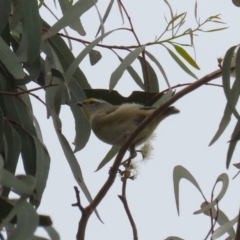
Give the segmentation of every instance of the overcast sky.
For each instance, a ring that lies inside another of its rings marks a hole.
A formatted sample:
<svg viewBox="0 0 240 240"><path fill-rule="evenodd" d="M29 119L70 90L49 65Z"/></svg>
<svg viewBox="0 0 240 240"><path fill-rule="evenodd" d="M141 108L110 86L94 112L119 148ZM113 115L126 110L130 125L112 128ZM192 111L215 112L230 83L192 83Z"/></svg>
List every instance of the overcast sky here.
<svg viewBox="0 0 240 240"><path fill-rule="evenodd" d="M207 147L218 127L226 102L222 88L209 86L204 86L181 99L174 104L182 113L171 116L158 127L155 139L152 143L154 148L151 160L139 166L137 180L128 182L127 195L130 207L138 229L139 239L164 239L170 236L177 236L186 239L204 239L211 227L210 218L204 215L193 215L194 211L198 210L204 200L192 184L184 180L180 184L180 217L177 213L173 189L172 173L175 165L181 165L188 169L198 182L206 198L210 200L212 188L217 178L221 173L226 172L230 179L230 184L227 194L219 204L220 209L224 211L231 220L235 217L239 209L240 196L239 187L240 179L231 180L237 170L231 165L229 170L225 169L228 143L235 123L234 119L227 130L213 146ZM75 239L79 220L81 214L77 208L72 208L71 204L76 202L73 186L77 185L66 160L55 133L51 119L47 120L45 106L33 99L35 114L41 126L44 140L51 157L51 168L47 187L43 196L42 203L38 210L39 214L46 214L51 216L55 227L63 239ZM221 14L222 20L230 27L226 31L207 33L200 32L194 39L197 56L197 62L201 70L190 68L199 78L217 69L217 58L223 56L228 48L239 43L240 36L239 25L239 9L234 6L231 1L203 0L198 2L198 15L202 21L212 15ZM86 240L132 239L132 231L122 205L117 195L121 194L121 180L117 177L115 183L99 206L98 211L105 224L100 223L95 214L91 216L86 233ZM166 25L164 15L169 19L169 10L163 1L150 0L146 1L133 0L123 2L132 20L135 29L141 43L151 42L163 31ZM99 163L111 147L103 143L92 134L90 140L85 148L76 155L83 172L84 179L92 195L96 194L108 177L108 171L111 163L98 172L94 172ZM80 65L88 80L93 88L108 88L109 81L111 74L119 64L119 60L110 50L95 48L102 53L103 59L97 64L91 67L88 56ZM196 81L185 73L172 59L164 47L159 46L146 48L158 58L165 70L171 85ZM195 1L169 1L176 13L187 12L186 23L182 30L195 27L194 10ZM96 10L93 8L82 16L82 22L87 34L84 39L92 41L98 28L99 22ZM61 118L63 122L63 132L70 143L74 141L74 123L72 115L67 106L63 106L61 110ZM130 32L121 32L112 34L103 41L104 44L129 45L136 43ZM140 90L126 72L115 89L122 95L127 96L134 90ZM105 30L108 31L122 26L122 20L115 2L113 10L105 25ZM54 23L54 19L43 6L41 10L42 17L50 24ZM80 42L73 42L73 54L78 55L84 47ZM98 1L98 8L103 15L109 1ZM52 1L47 1L52 11L60 17L59 5L56 10ZM155 68L159 78L161 91L165 89L166 85L161 75ZM239 162L239 149L236 148L232 162ZM210 24L203 27L207 29L221 27L224 25ZM82 205L86 206L87 202L85 197L81 195ZM69 31L71 36L83 38L73 31ZM188 52L193 56L193 49L187 48ZM40 97L44 100L44 92L39 92ZM46 236L43 231L38 231L39 235ZM141 73L138 63L132 65L138 68ZM220 186L216 189L215 197L218 193ZM119 52L122 57L127 52ZM125 16L125 25L128 26L127 20ZM221 83L221 78L214 82ZM137 160L141 159L139 154ZM180 41L187 41L186 38Z"/></svg>

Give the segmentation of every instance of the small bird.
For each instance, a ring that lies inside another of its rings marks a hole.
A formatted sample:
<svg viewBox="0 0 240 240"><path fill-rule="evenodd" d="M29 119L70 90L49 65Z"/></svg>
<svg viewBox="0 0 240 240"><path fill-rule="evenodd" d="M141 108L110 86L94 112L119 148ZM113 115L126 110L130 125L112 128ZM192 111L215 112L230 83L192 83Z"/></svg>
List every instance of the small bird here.
<svg viewBox="0 0 240 240"><path fill-rule="evenodd" d="M157 108L149 107L134 103L127 103L120 105L113 105L106 101L93 98L89 98L82 102L77 103L78 106L82 107L84 113L88 119L92 129L96 136L102 141L109 144L121 146L125 143L127 139L131 134L143 120L151 114ZM160 122L167 117L173 114L181 112L173 106L170 106L163 111L140 132L133 141L132 145L130 147L130 155L132 159L136 156L136 152L135 147L145 142L152 134Z"/></svg>

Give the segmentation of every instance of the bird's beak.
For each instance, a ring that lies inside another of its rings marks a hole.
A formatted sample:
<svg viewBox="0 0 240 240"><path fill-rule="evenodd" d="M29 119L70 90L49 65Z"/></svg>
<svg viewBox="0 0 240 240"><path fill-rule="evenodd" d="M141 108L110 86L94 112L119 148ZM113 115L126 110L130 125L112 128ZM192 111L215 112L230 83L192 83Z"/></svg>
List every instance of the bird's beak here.
<svg viewBox="0 0 240 240"><path fill-rule="evenodd" d="M77 102L76 104L81 107L85 106L84 105L84 103L82 102Z"/></svg>

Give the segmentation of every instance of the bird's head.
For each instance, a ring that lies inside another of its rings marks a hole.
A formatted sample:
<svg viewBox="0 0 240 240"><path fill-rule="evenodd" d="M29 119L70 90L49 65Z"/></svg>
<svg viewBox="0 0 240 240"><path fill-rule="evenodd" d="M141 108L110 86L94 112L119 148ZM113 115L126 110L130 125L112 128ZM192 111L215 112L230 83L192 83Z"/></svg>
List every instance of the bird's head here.
<svg viewBox="0 0 240 240"><path fill-rule="evenodd" d="M88 119L94 114L101 111L105 110L106 107L112 106L111 104L103 100L93 98L89 98L82 102L78 102L77 105L83 108L84 113Z"/></svg>

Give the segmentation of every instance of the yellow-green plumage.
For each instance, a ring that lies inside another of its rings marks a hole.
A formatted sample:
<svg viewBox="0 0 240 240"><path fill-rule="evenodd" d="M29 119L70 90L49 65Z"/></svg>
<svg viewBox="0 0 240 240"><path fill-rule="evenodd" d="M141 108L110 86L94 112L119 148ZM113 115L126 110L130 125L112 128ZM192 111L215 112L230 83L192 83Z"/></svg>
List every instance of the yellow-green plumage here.
<svg viewBox="0 0 240 240"><path fill-rule="evenodd" d="M143 105L132 103L124 104L117 106L101 100L90 98L81 103L78 103L79 106L82 106L85 114L89 120L92 129L96 136L102 141L112 145L123 145L126 140L142 121L156 109L149 107L144 107ZM179 110L171 106L162 112L140 132L133 142L132 146L136 146L144 142L151 136L153 132L161 121L170 115L174 114L179 113Z"/></svg>

